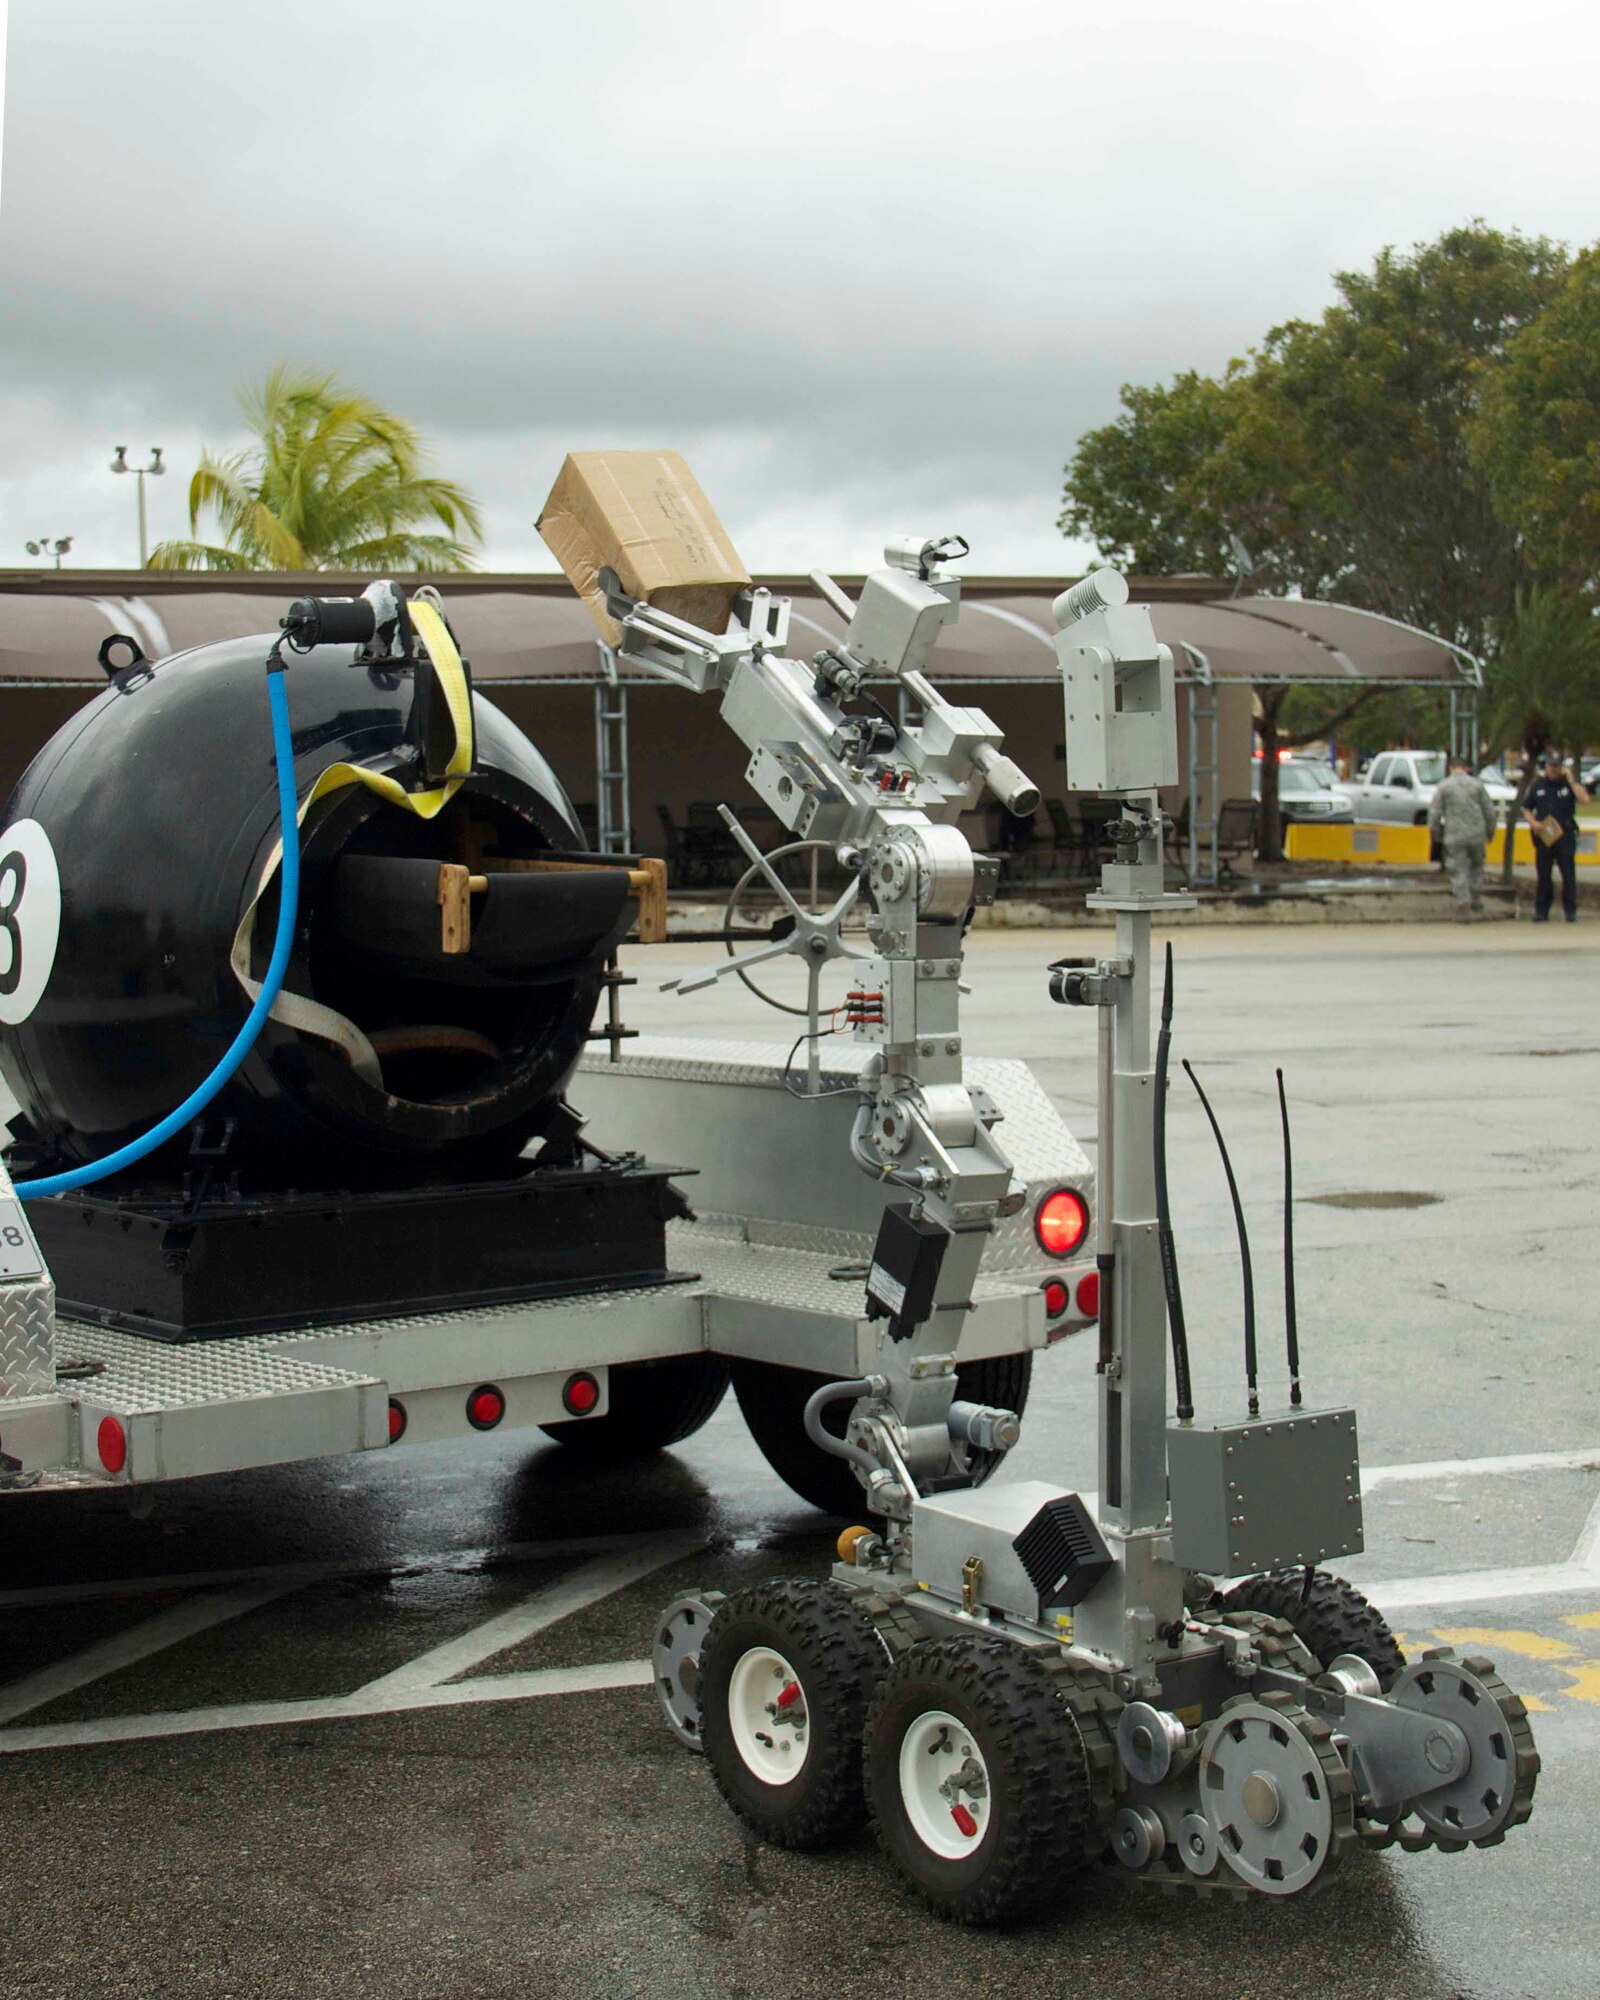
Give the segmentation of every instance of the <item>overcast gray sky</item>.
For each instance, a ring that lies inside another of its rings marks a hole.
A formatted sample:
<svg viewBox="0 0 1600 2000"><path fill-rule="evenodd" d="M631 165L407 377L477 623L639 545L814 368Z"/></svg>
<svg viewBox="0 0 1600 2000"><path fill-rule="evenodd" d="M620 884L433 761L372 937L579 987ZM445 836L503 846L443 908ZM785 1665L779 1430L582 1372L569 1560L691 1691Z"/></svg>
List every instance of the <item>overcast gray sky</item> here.
<svg viewBox="0 0 1600 2000"><path fill-rule="evenodd" d="M164 445L175 474L150 486L155 535L185 532L187 479L199 446L237 443L236 385L284 357L333 370L417 422L487 510L486 567L551 568L531 524L564 450L610 445L681 447L752 566L862 568L893 532L960 529L974 544L970 571L1065 571L1081 558L1054 530L1062 465L1079 433L1113 415L1119 382L1218 367L1280 319L1322 309L1331 272L1474 216L1583 243L1600 235L1600 12L1577 5L1257 0L1106 5L1043 0L674 0L457 0L453 7L408 0L11 0L0 213L0 565L26 562L25 538L73 533L72 562L128 564L136 555L133 483L109 475L110 447Z"/></svg>

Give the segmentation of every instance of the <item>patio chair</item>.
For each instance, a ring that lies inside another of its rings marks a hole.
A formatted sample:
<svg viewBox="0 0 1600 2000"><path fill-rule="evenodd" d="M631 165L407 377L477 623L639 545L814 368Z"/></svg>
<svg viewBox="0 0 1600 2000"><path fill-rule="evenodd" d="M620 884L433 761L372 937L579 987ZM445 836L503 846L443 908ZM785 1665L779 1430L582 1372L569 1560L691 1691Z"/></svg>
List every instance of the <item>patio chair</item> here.
<svg viewBox="0 0 1600 2000"><path fill-rule="evenodd" d="M1218 814L1217 849L1219 865L1218 882L1241 879L1232 864L1233 858L1254 853L1260 804L1252 798L1235 798L1224 801Z"/></svg>

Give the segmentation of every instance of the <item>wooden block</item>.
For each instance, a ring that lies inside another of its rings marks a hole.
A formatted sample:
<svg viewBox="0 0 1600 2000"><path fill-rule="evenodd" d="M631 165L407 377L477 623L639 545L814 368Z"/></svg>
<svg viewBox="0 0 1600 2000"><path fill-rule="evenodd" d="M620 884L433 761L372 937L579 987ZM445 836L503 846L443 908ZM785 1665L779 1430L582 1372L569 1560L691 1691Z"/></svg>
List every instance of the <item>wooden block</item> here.
<svg viewBox="0 0 1600 2000"><path fill-rule="evenodd" d="M637 940L642 943L666 942L668 885L665 860L645 856L635 864L596 856L580 859L554 857L504 858L486 857L483 864L488 873L585 871L614 866L627 868L629 890L638 903ZM474 878L474 886L483 878Z"/></svg>
<svg viewBox="0 0 1600 2000"><path fill-rule="evenodd" d="M638 931L639 942L646 944L666 942L667 936L667 913L668 891L666 862L661 858L648 857L641 860L640 868L631 872L631 879L636 885L639 904Z"/></svg>
<svg viewBox="0 0 1600 2000"><path fill-rule="evenodd" d="M441 950L446 956L467 953L471 943L471 871L463 864L440 863L437 894L441 915Z"/></svg>

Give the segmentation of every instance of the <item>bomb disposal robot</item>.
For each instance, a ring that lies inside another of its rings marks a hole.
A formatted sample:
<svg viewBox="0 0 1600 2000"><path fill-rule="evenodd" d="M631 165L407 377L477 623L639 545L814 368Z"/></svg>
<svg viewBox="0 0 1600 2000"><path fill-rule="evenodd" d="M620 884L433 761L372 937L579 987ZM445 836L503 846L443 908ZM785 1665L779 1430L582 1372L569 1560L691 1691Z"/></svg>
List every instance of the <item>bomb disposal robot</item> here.
<svg viewBox="0 0 1600 2000"><path fill-rule="evenodd" d="M848 1149L860 1170L891 1186L865 1287L880 1333L872 1372L819 1389L804 1414L811 1441L851 1465L876 1526L846 1532L833 1576L677 1600L661 1616L655 1656L657 1694L679 1740L707 1753L724 1798L758 1834L790 1847L824 1846L873 1817L890 1861L943 1915L1001 1922L1049 1901L1078 1866L1106 1851L1147 1881L1287 1896L1320 1884L1354 1846L1491 1846L1529 1815L1539 1762L1523 1705L1485 1660L1435 1650L1408 1666L1383 1620L1355 1589L1317 1565L1363 1546L1355 1412L1303 1407L1291 1320L1289 1407L1260 1412L1249 1326L1250 1414L1242 1423L1196 1424L1166 1197L1162 1112L1171 1011L1170 954L1158 1052L1152 1060L1151 918L1184 900L1164 893L1159 787L1177 780L1172 658L1116 571L1099 571L1056 600L1071 785L1122 803L1095 907L1115 914L1115 947L1104 959L1052 969L1052 998L1096 1010L1100 1052L1098 1497L1028 1481L972 1486L971 1452L1003 1452L1017 1437L1016 1413L959 1399L954 1359L985 1236L1019 1201L983 1095L964 1082L958 1011L963 928L984 884L954 818L983 784L1021 813L1038 801L984 714L946 703L922 673L939 629L956 615L955 539L894 543L853 606L826 577L813 579L849 623L845 641L805 664L784 656L786 606L755 592L746 622L714 636L629 600L605 577L626 660L721 697L724 716L750 749L749 781L796 836L831 842L868 897L869 956L839 934L853 891L820 919L791 904L794 930L741 964L796 951L815 974L830 958L853 957L849 1026L865 1052ZM868 676L896 678L920 720L901 727L859 703ZM1171 1327L1178 1420L1168 1423L1166 1352Z"/></svg>

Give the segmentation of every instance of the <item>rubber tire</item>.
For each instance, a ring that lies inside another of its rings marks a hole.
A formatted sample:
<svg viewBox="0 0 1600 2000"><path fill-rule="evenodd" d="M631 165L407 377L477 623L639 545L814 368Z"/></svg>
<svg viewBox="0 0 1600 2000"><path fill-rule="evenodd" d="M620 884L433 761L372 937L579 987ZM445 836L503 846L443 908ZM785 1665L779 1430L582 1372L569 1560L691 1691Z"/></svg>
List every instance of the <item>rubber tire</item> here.
<svg viewBox="0 0 1600 2000"><path fill-rule="evenodd" d="M1356 1655L1372 1667L1386 1692L1405 1664L1405 1657L1385 1619L1354 1586L1327 1571L1315 1570L1309 1595L1304 1595L1304 1570L1294 1569L1264 1573L1245 1579L1223 1595L1225 1609L1257 1611L1286 1621L1323 1670L1342 1652Z"/></svg>
<svg viewBox="0 0 1600 2000"><path fill-rule="evenodd" d="M1044 1663L1016 1644L989 1639L955 1638L924 1643L903 1654L882 1683L867 1720L866 1765L867 1791L880 1844L895 1869L938 1915L962 1924L1007 1924L1030 1914L1086 1861L1093 1814L1090 1768L1078 1726ZM929 1708L945 1709L971 1729L988 1770L993 1817L970 1856L953 1861L934 1854L916 1834L905 1811L899 1779L900 1746L911 1723Z"/></svg>
<svg viewBox="0 0 1600 2000"><path fill-rule="evenodd" d="M540 1426L548 1437L584 1457L614 1463L645 1457L679 1442L701 1429L720 1406L729 1385L729 1367L723 1356L695 1353L658 1360L612 1365L609 1371L609 1408L603 1415Z"/></svg>
<svg viewBox="0 0 1600 2000"><path fill-rule="evenodd" d="M862 1738L866 1712L877 1681L889 1664L889 1650L864 1612L833 1584L778 1578L732 1594L716 1613L701 1649L698 1690L702 1742L716 1782L728 1806L761 1838L785 1848L812 1849L835 1845L859 1831L867 1817L862 1774ZM810 1745L799 1776L781 1786L768 1786L747 1768L731 1736L726 1707L730 1678L739 1659L754 1646L771 1646L793 1666L810 1718Z"/></svg>
<svg viewBox="0 0 1600 2000"><path fill-rule="evenodd" d="M733 1389L751 1435L772 1469L799 1497L825 1513L845 1518L858 1518L863 1508L863 1489L849 1463L823 1452L804 1434L803 1411L810 1396L833 1377L769 1364L740 1360L732 1364ZM1033 1355L1027 1352L958 1364L957 1396L1023 1414L1029 1392ZM834 1435L843 1436L851 1405L843 1400L823 1411L823 1423ZM1004 1454L974 1453L974 1485L981 1485L997 1468Z"/></svg>

